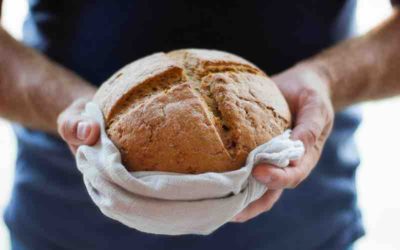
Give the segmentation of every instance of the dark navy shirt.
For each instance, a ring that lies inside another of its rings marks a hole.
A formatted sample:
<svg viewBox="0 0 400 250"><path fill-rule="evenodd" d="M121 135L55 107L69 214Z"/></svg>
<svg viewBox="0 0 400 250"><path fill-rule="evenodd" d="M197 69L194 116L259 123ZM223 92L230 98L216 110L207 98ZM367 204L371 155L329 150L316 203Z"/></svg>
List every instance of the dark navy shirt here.
<svg viewBox="0 0 400 250"><path fill-rule="evenodd" d="M296 189L286 191L271 211L243 224L228 223L209 236L190 235L173 237L145 234L129 228L104 216L89 198L80 174L66 145L60 139L42 132L15 126L18 142L18 153L13 194L5 215L15 249L69 249L73 250L88 249L251 249L343 249L364 234L357 205L355 185L355 172L359 162L353 135L360 121L359 113L354 107L336 115L334 131L326 144L321 160L309 177ZM235 53L255 63L269 74L274 74L287 68L300 60L307 58L351 35L355 1L351 0L324 1L314 0L292 1L270 0L191 1L177 0L164 1L108 0L30 0L29 14L24 27L24 43L42 52L52 59L74 71L94 84L99 85L115 71L124 65L150 53L190 47L219 49Z"/></svg>

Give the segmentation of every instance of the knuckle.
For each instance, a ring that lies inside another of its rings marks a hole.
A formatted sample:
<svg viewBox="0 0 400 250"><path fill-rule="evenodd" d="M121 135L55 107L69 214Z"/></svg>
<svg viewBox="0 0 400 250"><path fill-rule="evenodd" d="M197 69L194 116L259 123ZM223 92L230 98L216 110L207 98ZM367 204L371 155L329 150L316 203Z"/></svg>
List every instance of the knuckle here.
<svg viewBox="0 0 400 250"><path fill-rule="evenodd" d="M293 181L292 179L288 186L289 189L293 189L297 187L301 182L301 177L296 177L298 178L294 178Z"/></svg>
<svg viewBox="0 0 400 250"><path fill-rule="evenodd" d="M331 102L329 102L329 104L327 106L327 114L328 118L332 120L333 119L335 114L333 106Z"/></svg>
<svg viewBox="0 0 400 250"><path fill-rule="evenodd" d="M302 89L301 94L306 97L315 97L319 95L316 93L318 93L316 89L309 85L306 86Z"/></svg>
<svg viewBox="0 0 400 250"><path fill-rule="evenodd" d="M308 86L301 89L299 95L299 99L301 103L304 103L310 100L318 100L317 95L318 97L317 91L314 89Z"/></svg>
<svg viewBox="0 0 400 250"><path fill-rule="evenodd" d="M311 122L308 126L308 128L303 130L302 139L304 139L306 143L310 145L314 145L317 141L320 133L320 129L318 125L317 125L313 122Z"/></svg>
<svg viewBox="0 0 400 250"><path fill-rule="evenodd" d="M323 117L328 124L333 123L334 115L334 111L332 106L330 103L325 105L321 107L321 112L323 116Z"/></svg>
<svg viewBox="0 0 400 250"><path fill-rule="evenodd" d="M304 179L303 178L299 178L295 180L294 180L289 187L289 189L293 189L297 188Z"/></svg>
<svg viewBox="0 0 400 250"><path fill-rule="evenodd" d="M321 143L316 143L313 147L313 149L316 150L314 151L319 153L321 152L324 145L324 141L319 142Z"/></svg>
<svg viewBox="0 0 400 250"><path fill-rule="evenodd" d="M263 207L263 212L267 212L267 211L271 210L274 204L273 202L269 201L265 203Z"/></svg>
<svg viewBox="0 0 400 250"><path fill-rule="evenodd" d="M272 187L275 188L283 188L289 185L290 185L290 178L285 168L279 168L279 173L278 171L274 172L270 175L271 182L276 184Z"/></svg>
<svg viewBox="0 0 400 250"><path fill-rule="evenodd" d="M307 124L308 129L310 132L311 133L317 137L318 137L318 135L322 130L321 124L319 122L311 120Z"/></svg>
<svg viewBox="0 0 400 250"><path fill-rule="evenodd" d="M75 139L75 129L77 125L78 121L77 119L71 118L67 118L62 124L62 132L65 140L68 142L74 139Z"/></svg>
<svg viewBox="0 0 400 250"><path fill-rule="evenodd" d="M292 181L288 176L287 178L285 178L282 184L282 186L283 188L288 187L292 186L291 185Z"/></svg>
<svg viewBox="0 0 400 250"><path fill-rule="evenodd" d="M296 188L306 179L307 175L307 174L302 167L298 166L297 165L298 170L295 176L290 183L289 188L289 189L293 189Z"/></svg>

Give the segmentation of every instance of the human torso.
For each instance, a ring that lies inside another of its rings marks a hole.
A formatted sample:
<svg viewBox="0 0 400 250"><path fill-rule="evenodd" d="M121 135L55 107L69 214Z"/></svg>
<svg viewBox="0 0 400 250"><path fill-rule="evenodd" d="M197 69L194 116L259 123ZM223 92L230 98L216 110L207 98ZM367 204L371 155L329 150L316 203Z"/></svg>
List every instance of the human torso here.
<svg viewBox="0 0 400 250"><path fill-rule="evenodd" d="M245 224L227 224L209 237L192 236L172 237L149 235L128 228L103 216L91 201L85 190L81 176L75 166L74 160L64 143L53 136L20 127L16 128L19 146L14 193L6 214L6 219L12 234L19 235L26 243L46 249L44 241L64 249L123 249L131 247L138 249L216 249L315 249L334 237L344 244L363 234L355 201L354 175L358 160L352 136L359 122L359 114L352 109L337 115L335 129L327 144L320 163L310 177L299 188L285 192L281 199L271 211ZM355 1L235 1L132 1L128 0L108 1L30 0L30 11L24 29L24 42L46 54L52 59L76 72L94 84L99 85L118 68L138 58L154 52L190 47L219 49L235 53L253 62L269 74L277 73L335 43L351 35L351 24Z"/></svg>

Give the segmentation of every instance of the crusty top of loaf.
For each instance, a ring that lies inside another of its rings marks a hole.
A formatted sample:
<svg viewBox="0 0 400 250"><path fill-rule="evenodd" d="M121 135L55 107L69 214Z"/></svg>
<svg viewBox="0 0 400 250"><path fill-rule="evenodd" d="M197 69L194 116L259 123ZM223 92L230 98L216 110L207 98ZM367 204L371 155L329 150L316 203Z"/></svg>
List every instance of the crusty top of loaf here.
<svg viewBox="0 0 400 250"><path fill-rule="evenodd" d="M101 107L105 118L108 135L120 150L124 164L131 170L154 170L187 173L219 172L237 169L244 164L247 154L254 148L281 133L290 126L291 119L287 104L276 85L259 68L242 58L232 54L220 51L199 49L186 49L163 53L157 53L138 60L126 66L117 72L99 88L94 99Z"/></svg>

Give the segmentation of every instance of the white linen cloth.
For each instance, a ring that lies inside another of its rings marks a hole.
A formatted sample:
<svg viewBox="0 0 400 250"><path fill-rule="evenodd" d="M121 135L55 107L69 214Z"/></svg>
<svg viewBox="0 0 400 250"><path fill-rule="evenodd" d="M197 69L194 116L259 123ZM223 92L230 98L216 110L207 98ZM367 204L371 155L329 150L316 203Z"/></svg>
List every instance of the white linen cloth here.
<svg viewBox="0 0 400 250"><path fill-rule="evenodd" d="M79 146L76 157L77 165L83 176L84 182L91 198L105 215L137 230L149 233L171 235L195 234L208 235L230 220L250 203L259 198L266 192L267 187L253 178L251 173L254 163L264 162L274 164L280 167L287 167L290 160L299 159L304 153L304 147L301 141L293 141L289 139L290 134L289 130L253 150L249 155L245 166L237 170L223 173L185 174L149 171L128 172L122 164L119 151L107 136L104 126L104 120L101 111L97 105L91 102L86 105L83 115L93 118L101 124L101 137L95 146Z"/></svg>

